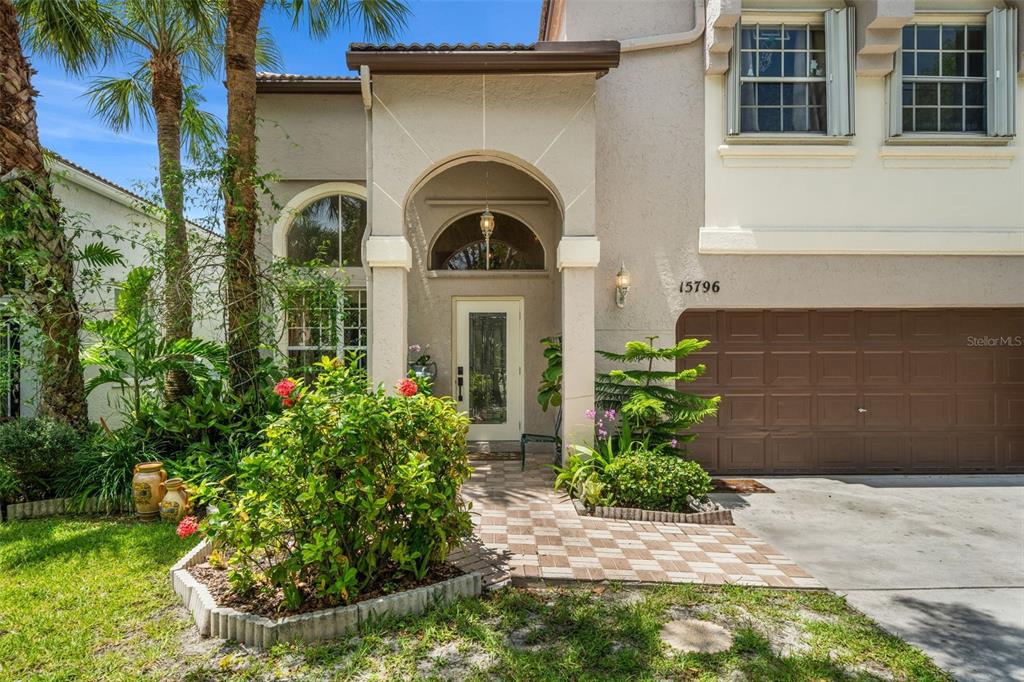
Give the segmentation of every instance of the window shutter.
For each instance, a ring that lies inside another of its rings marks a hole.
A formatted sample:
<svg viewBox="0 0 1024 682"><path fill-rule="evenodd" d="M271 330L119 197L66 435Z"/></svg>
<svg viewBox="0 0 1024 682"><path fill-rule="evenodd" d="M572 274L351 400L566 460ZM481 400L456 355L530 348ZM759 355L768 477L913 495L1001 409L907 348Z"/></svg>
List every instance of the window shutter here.
<svg viewBox="0 0 1024 682"><path fill-rule="evenodd" d="M855 11L852 6L841 10L826 10L825 17L826 59L828 66L828 73L826 85L827 115L827 134L831 136L849 136L854 134L854 81Z"/></svg>
<svg viewBox="0 0 1024 682"><path fill-rule="evenodd" d="M902 90L903 86L902 77L902 45L894 54L894 65L888 81L889 128L888 133L890 137L900 136L903 132L902 125Z"/></svg>
<svg viewBox="0 0 1024 682"><path fill-rule="evenodd" d="M995 9L988 14L986 22L987 47L987 124L989 136L1006 137L1015 135L1015 118L1017 37L1016 33L1017 25L1016 9Z"/></svg>
<svg viewBox="0 0 1024 682"><path fill-rule="evenodd" d="M736 135L740 133L740 87L741 65L740 49L741 33L741 22L737 22L734 28L733 44L730 54L730 61L726 85L727 123L727 135Z"/></svg>

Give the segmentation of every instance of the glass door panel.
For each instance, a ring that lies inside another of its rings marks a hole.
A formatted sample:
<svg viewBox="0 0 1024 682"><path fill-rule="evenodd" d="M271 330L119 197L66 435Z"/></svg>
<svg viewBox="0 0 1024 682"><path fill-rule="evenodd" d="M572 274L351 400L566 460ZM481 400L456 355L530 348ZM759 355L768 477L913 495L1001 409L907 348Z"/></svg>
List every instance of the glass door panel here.
<svg viewBox="0 0 1024 682"><path fill-rule="evenodd" d="M472 423L483 424L504 424L507 419L507 314L502 312L469 312L469 416Z"/></svg>

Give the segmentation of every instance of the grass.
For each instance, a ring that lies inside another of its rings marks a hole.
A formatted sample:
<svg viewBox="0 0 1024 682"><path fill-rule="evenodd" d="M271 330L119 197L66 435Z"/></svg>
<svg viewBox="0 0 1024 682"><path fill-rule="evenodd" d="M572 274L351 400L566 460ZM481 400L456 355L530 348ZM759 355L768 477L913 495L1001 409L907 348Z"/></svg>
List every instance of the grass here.
<svg viewBox="0 0 1024 682"><path fill-rule="evenodd" d="M168 585L166 569L194 543L177 539L170 525L143 525L128 521L50 520L0 523L0 679L219 680L277 679L446 680L811 680L950 680L924 654L884 631L833 594L733 587L671 586L635 590L619 586L539 591L507 589L485 599L459 602L418 617L379 625L343 640L316 645L279 645L269 652L255 653L229 643L199 639ZM733 647L719 654L677 654L660 641L660 629L667 620L686 617L714 621L732 632Z"/></svg>

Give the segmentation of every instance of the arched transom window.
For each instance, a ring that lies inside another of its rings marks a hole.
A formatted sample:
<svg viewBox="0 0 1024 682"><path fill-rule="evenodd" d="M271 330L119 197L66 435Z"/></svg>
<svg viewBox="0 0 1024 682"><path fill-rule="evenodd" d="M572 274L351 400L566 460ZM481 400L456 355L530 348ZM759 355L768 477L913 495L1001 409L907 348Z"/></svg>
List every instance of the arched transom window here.
<svg viewBox="0 0 1024 682"><path fill-rule="evenodd" d="M315 200L296 213L287 231L287 257L290 263L300 265L318 261L326 265L346 267L362 265L361 244L367 221L366 199L346 194L335 194Z"/></svg>
<svg viewBox="0 0 1024 682"><path fill-rule="evenodd" d="M541 270L545 268L543 246L535 233L523 222L509 215L495 212L495 228L490 240L488 257L488 246L480 230L480 213L472 213L456 220L443 230L435 242L431 255L431 268L437 270L467 271L472 270Z"/></svg>

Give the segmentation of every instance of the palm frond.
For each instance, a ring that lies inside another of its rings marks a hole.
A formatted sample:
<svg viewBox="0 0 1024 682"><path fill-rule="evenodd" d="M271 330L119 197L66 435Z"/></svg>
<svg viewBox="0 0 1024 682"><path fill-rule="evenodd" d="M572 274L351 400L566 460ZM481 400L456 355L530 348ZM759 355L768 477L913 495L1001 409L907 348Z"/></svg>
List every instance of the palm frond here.
<svg viewBox="0 0 1024 682"><path fill-rule="evenodd" d="M31 51L53 57L71 74L80 75L98 66L119 53L121 48L114 28L118 21L116 10L111 4L94 0L13 0L27 44Z"/></svg>
<svg viewBox="0 0 1024 682"><path fill-rule="evenodd" d="M186 153L189 158L196 160L204 158L205 152L223 140L224 132L221 121L213 114L200 108L205 100L200 94L198 85L189 85L184 90L183 105L181 113L181 132L186 149Z"/></svg>
<svg viewBox="0 0 1024 682"><path fill-rule="evenodd" d="M124 264L124 258L120 251L102 242L92 242L81 248L77 255L77 259L82 261L92 267L98 268Z"/></svg>
<svg viewBox="0 0 1024 682"><path fill-rule="evenodd" d="M125 77L107 76L94 79L85 94L89 101L92 112L114 131L121 132L126 131L134 123L152 127L153 123L153 114L150 97L152 86L147 69L142 68Z"/></svg>

